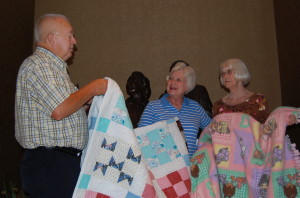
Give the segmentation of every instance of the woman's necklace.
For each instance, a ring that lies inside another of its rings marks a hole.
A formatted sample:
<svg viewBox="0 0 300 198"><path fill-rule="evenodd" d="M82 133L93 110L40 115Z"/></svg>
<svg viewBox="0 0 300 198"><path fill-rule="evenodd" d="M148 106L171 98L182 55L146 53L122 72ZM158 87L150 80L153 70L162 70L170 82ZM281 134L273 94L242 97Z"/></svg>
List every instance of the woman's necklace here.
<svg viewBox="0 0 300 198"><path fill-rule="evenodd" d="M224 102L230 105L235 105L240 104L247 101L251 95L254 93L250 92L246 92L244 93L239 96L230 95L226 98Z"/></svg>

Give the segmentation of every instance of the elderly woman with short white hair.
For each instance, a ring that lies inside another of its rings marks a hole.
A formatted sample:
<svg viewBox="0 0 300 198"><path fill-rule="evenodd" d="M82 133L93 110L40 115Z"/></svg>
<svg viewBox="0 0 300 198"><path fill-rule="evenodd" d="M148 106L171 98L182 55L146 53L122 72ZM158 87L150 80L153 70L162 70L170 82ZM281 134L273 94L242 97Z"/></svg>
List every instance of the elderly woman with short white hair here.
<svg viewBox="0 0 300 198"><path fill-rule="evenodd" d="M163 95L160 99L149 102L144 111L138 124L138 127L141 127L153 124L159 121L167 120L171 118L178 117L182 125L188 149L189 154L191 157L197 148L197 135L199 128L205 128L212 121L205 111L196 101L186 98L184 95L190 91L195 87L196 83L196 75L194 69L191 67L187 67L184 65L178 64L173 68L167 76L167 93Z"/></svg>
<svg viewBox="0 0 300 198"><path fill-rule="evenodd" d="M246 87L250 80L250 74L246 65L242 60L233 58L227 60L220 64L219 72L220 76L220 82L223 87L229 92L226 96L214 103L213 108L213 117L219 114L223 113L240 112L245 113L250 115L254 118L261 123L264 123L268 116L268 107L266 98L261 94L255 92L249 91Z"/></svg>

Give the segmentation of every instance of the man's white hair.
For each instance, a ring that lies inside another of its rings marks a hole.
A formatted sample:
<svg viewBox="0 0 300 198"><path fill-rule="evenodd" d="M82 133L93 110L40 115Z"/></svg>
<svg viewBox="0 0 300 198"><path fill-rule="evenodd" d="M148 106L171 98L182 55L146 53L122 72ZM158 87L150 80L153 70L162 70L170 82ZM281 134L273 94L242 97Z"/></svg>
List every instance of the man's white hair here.
<svg viewBox="0 0 300 198"><path fill-rule="evenodd" d="M62 18L69 22L68 18L65 16L61 14L46 14L39 17L39 19L35 22L34 29L34 38L35 42L40 42L41 40L41 32L40 25L43 20L47 18Z"/></svg>

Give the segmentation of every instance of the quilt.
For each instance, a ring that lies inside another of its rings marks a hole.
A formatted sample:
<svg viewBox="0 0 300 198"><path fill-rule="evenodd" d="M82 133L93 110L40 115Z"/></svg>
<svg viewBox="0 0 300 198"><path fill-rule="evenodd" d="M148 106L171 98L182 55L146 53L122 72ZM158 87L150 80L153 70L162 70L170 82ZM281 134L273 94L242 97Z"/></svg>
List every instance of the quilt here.
<svg viewBox="0 0 300 198"><path fill-rule="evenodd" d="M141 149L142 155L146 162L146 165L152 176L152 180L157 193L159 197L176 198L174 197L189 198L191 190L190 169L190 159L184 138L183 129L178 118L176 117L168 120L155 123L151 125L135 129L135 133L138 140L138 143Z"/></svg>
<svg viewBox="0 0 300 198"><path fill-rule="evenodd" d="M203 197L207 198L214 197L253 197L257 198L276 197L300 197L299 153L289 139L285 134L286 127L290 119L298 119L298 124L300 120L300 108L284 107L279 107L272 112L264 124L261 124L249 115L241 113L231 113L221 114L215 117L210 125L201 134L198 145L198 149L194 154L191 160L191 165L192 197Z"/></svg>
<svg viewBox="0 0 300 198"><path fill-rule="evenodd" d="M108 77L108 86L106 94L94 97L88 117L89 127L89 140L87 148L84 151L84 155L82 158L82 165L81 170L77 184L73 194L73 198L104 198L113 197L126 198L147 197L151 198L156 197L156 192L154 188L144 160L141 156L141 151L137 142L125 103L123 95L119 87L116 82Z"/></svg>

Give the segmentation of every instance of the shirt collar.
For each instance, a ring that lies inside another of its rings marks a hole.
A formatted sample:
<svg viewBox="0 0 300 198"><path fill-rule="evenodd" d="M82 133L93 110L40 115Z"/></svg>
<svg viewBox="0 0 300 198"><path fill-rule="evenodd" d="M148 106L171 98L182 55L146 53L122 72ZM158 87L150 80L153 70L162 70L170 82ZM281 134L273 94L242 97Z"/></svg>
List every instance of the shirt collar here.
<svg viewBox="0 0 300 198"><path fill-rule="evenodd" d="M68 67L67 63L64 61L59 57L50 51L46 49L41 47L37 47L36 49L36 53L41 53L49 57L51 57L51 58L56 64L57 65L63 69L67 69Z"/></svg>
<svg viewBox="0 0 300 198"><path fill-rule="evenodd" d="M166 93L166 94L163 95L161 99L162 103L165 105L171 105L171 104L167 99L167 97L170 95ZM183 105L181 106L189 105L189 100L185 97L184 96Z"/></svg>

